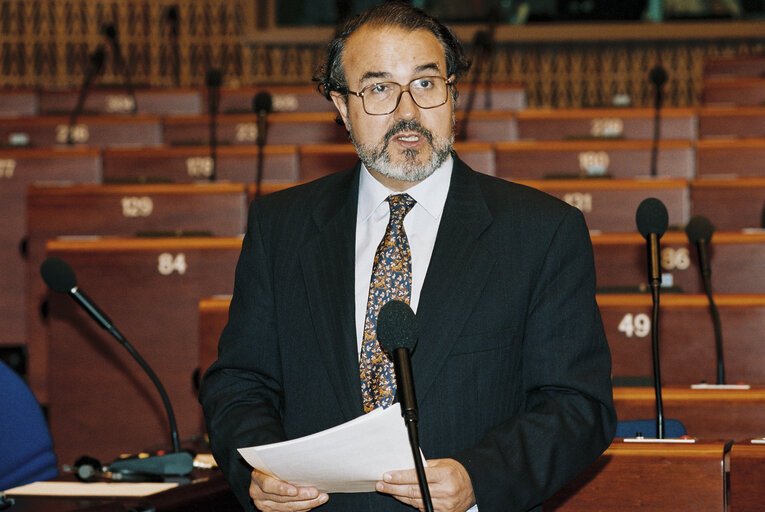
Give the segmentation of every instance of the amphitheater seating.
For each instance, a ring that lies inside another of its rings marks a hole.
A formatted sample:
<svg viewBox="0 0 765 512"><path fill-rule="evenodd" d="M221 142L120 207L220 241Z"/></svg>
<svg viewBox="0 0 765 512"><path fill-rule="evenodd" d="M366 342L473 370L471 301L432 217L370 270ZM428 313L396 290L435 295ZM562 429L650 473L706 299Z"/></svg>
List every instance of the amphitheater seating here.
<svg viewBox="0 0 765 512"><path fill-rule="evenodd" d="M719 137L732 139L737 138L765 137L765 107L759 106L707 106L698 108L698 127L700 139L715 138Z"/></svg>

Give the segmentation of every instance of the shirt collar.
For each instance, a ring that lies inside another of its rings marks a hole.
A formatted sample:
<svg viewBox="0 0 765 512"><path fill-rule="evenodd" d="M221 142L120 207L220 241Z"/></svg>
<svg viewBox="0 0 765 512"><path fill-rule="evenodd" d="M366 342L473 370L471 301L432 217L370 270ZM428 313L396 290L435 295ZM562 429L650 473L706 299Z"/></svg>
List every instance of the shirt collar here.
<svg viewBox="0 0 765 512"><path fill-rule="evenodd" d="M409 195L435 219L439 219L443 211L450 184L454 160L450 154L446 159L429 177L405 191ZM378 206L390 195L400 193L390 190L371 175L365 165L361 163L359 190L358 221L366 222Z"/></svg>

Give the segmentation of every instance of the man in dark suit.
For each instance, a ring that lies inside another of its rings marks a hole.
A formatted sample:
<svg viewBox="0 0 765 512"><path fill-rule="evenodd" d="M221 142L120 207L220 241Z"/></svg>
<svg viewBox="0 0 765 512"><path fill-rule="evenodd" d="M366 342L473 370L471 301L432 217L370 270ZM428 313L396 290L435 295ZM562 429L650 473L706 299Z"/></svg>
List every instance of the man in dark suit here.
<svg viewBox="0 0 765 512"><path fill-rule="evenodd" d="M472 171L453 152L455 81L467 68L463 51L453 34L440 23L406 4L387 3L353 19L330 45L321 88L336 106L362 161L353 169L255 200L237 269L228 323L220 340L218 360L205 375L201 395L214 455L243 505L266 511L291 510L385 511L423 507L414 471L391 471L382 476L375 493L327 495L312 487L299 487L248 468L235 449L301 437L346 422L375 407L388 405L396 393L386 382L387 357L379 351L374 334L378 297L404 299L416 310L420 336L412 357L419 407L421 448L428 459L427 477L436 511L523 511L535 508L593 461L610 443L615 426L610 380L610 358L595 297L593 254L582 213L544 193Z"/></svg>

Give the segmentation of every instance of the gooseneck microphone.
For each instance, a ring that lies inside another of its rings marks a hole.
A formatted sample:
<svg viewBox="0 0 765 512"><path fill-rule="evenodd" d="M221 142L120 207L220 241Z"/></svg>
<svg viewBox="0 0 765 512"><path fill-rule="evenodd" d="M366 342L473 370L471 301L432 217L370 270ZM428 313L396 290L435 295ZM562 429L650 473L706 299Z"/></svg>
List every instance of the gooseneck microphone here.
<svg viewBox="0 0 765 512"><path fill-rule="evenodd" d="M636 213L636 222L638 230L647 241L647 252L649 284L651 289L653 305L652 310L652 348L657 420L657 439L664 439L664 419L661 386L661 378L658 335L659 329L659 310L661 281L660 254L660 248L659 241L668 227L668 214L665 205L659 200L655 198L646 198L640 204Z"/></svg>
<svg viewBox="0 0 765 512"><path fill-rule="evenodd" d="M709 256L709 248L714 230L712 223L705 216L697 215L690 220L686 227L686 234L690 243L696 246L699 264L699 269L705 294L707 295L714 330L717 365L717 385L725 384L725 373L722 334L719 312L713 297L711 282L711 270Z"/></svg>
<svg viewBox="0 0 765 512"><path fill-rule="evenodd" d="M661 112L663 101L663 87L668 79L667 71L660 65L656 65L649 73L649 78L654 87L654 130L651 155L650 172L651 176L657 176L658 170L657 166L658 154L658 147L660 138L661 116Z"/></svg>
<svg viewBox="0 0 765 512"><path fill-rule="evenodd" d="M411 360L411 353L414 349L418 338L418 330L414 313L408 304L399 300L393 300L382 306L379 312L377 322L377 338L384 351L392 357L396 376L397 396L408 433L414 461L418 482L423 499L424 508L425 512L433 512L433 507L420 452L417 426L418 414Z"/></svg>
<svg viewBox="0 0 765 512"><path fill-rule="evenodd" d="M268 127L267 118L273 107L273 102L271 94L266 91L261 91L254 96L253 101L253 111L256 113L258 126L257 137L258 156L255 180L255 197L261 196L261 186L264 164L264 149L267 139L267 131Z"/></svg>
<svg viewBox="0 0 765 512"><path fill-rule="evenodd" d="M128 473L136 473L170 475L184 475L189 473L193 466L193 459L189 453L181 452L178 431L175 416L168 396L162 384L156 374L124 336L120 333L111 320L78 286L76 275L70 265L60 258L49 257L42 264L40 268L41 275L48 287L57 292L66 293L82 308L104 329L112 335L130 354L147 374L157 389L163 402L169 421L171 436L171 441L174 453L170 454L139 459L127 459L119 460L110 465L110 470Z"/></svg>
<svg viewBox="0 0 765 512"><path fill-rule="evenodd" d="M86 98L89 92L92 81L102 70L105 57L105 51L103 46L99 45L88 58L88 62L83 83L79 92L77 102L70 116L67 133L67 137L66 141L69 146L75 143L73 133L76 122L83 109Z"/></svg>
<svg viewBox="0 0 765 512"><path fill-rule="evenodd" d="M209 144L211 164L211 172L209 177L209 181L215 181L217 174L217 117L219 105L220 88L222 81L222 76L220 70L216 69L210 69L206 74L206 84L208 92L209 133Z"/></svg>

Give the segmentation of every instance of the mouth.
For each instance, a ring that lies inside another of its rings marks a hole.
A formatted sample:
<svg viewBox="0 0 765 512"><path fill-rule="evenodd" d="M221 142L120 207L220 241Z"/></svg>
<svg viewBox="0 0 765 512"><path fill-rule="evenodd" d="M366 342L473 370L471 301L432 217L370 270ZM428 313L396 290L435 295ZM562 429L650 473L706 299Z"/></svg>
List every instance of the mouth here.
<svg viewBox="0 0 765 512"><path fill-rule="evenodd" d="M394 136L392 139L396 142L405 146L409 147L413 147L419 144L423 137L417 133L402 133Z"/></svg>

